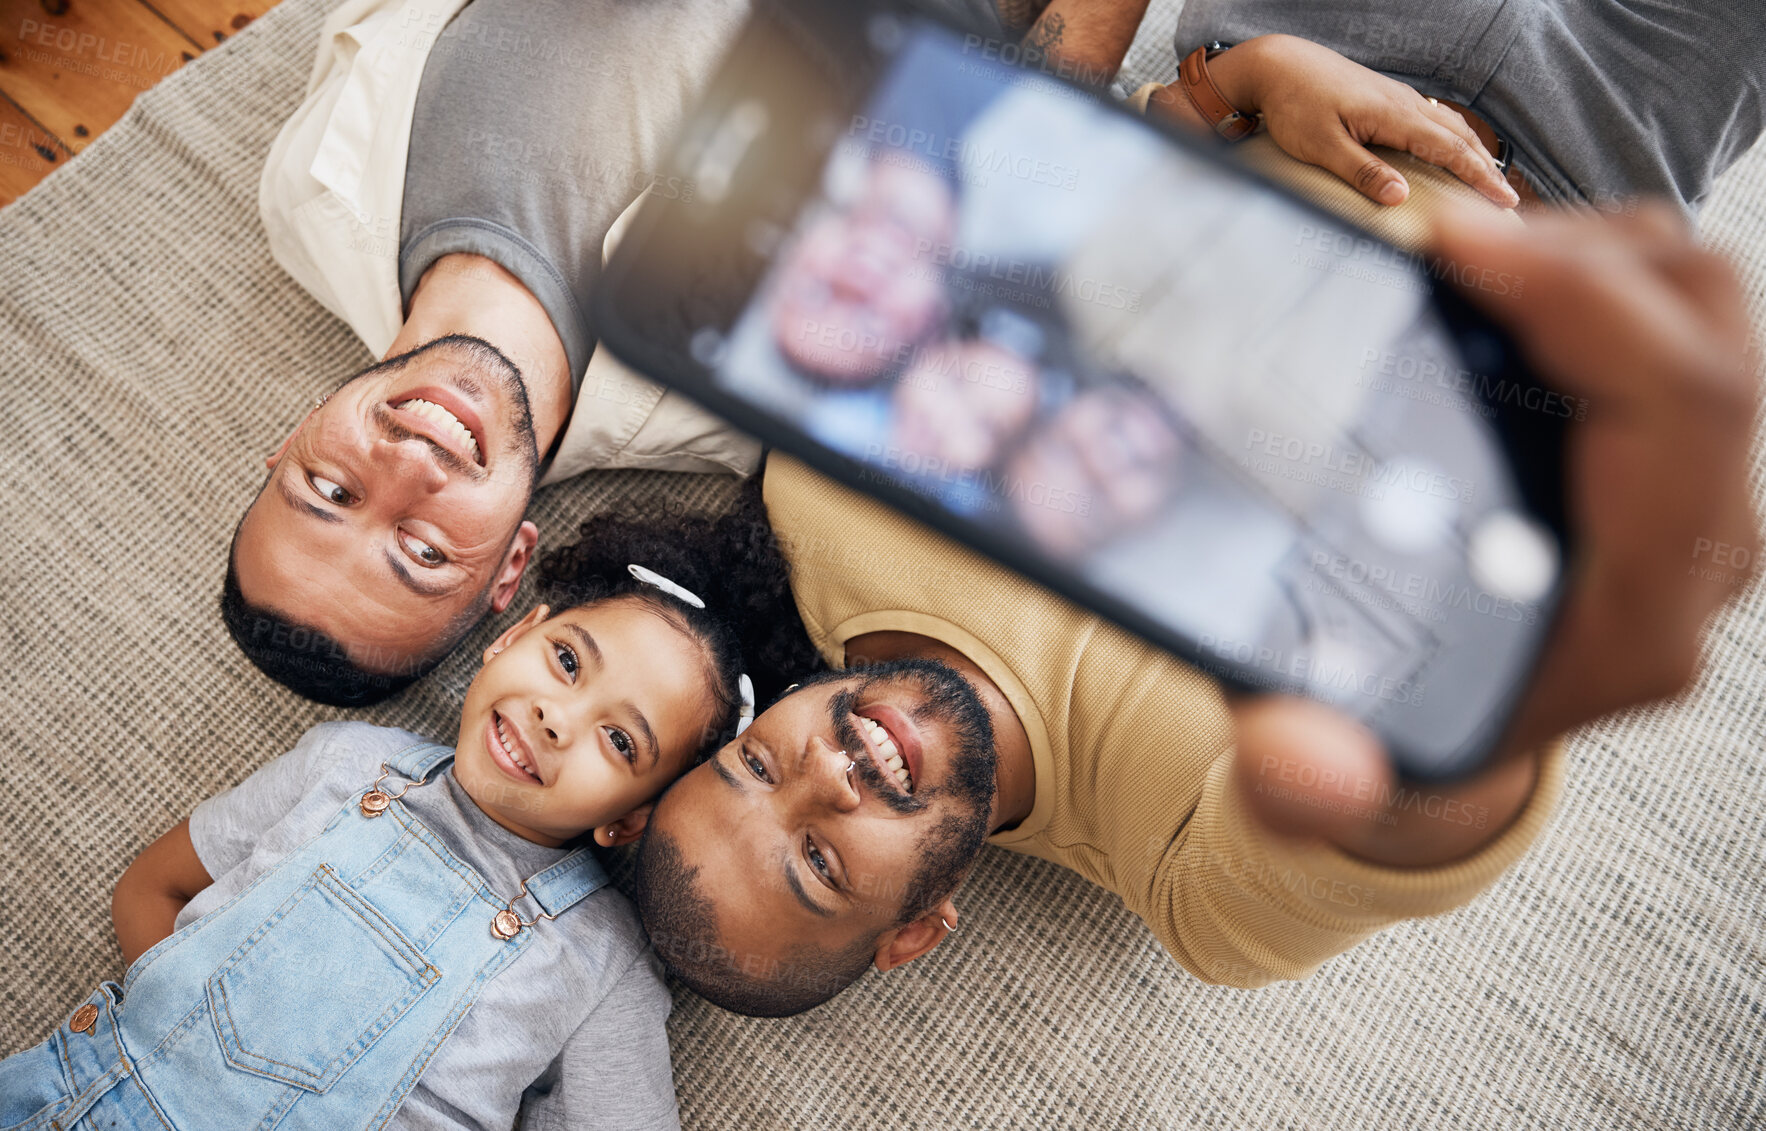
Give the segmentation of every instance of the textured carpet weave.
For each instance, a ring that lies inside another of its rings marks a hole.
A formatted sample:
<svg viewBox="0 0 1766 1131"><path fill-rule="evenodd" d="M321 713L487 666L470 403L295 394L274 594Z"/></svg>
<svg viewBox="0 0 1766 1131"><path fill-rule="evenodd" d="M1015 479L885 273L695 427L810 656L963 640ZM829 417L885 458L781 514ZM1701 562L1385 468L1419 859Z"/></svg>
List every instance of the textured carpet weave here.
<svg viewBox="0 0 1766 1131"><path fill-rule="evenodd" d="M1444 918L1405 925L1327 964L1313 980L1249 993L1200 985L1181 971L1113 897L1054 867L989 849L963 897L963 931L922 962L863 982L832 1006L791 1022L736 1020L683 994L671 1023L682 1116L689 1128L862 1127L1742 1127L1766 1122L1766 605L1758 587L1711 628L1706 675L1684 702L1593 727L1574 739L1566 804L1530 857L1476 905ZM256 180L271 137L304 88L324 2L287 0L253 26L145 93L125 119L0 217L0 689L0 1053L33 1044L99 980L123 973L107 916L110 888L131 857L208 795L237 781L333 712L300 702L253 672L226 639L215 610L229 531L262 476L262 459L309 400L370 359L346 329L302 293L270 260L255 211ZM593 475L542 495L535 516L549 545L565 540L574 522L616 497L643 495L659 506L715 507L728 482L679 476ZM1705 217L1709 238L1743 263L1757 320L1766 326L1766 153L1758 150L1726 179ZM440 674L369 717L446 737L488 626ZM1126 83L1170 75L1170 6L1156 10Z"/></svg>

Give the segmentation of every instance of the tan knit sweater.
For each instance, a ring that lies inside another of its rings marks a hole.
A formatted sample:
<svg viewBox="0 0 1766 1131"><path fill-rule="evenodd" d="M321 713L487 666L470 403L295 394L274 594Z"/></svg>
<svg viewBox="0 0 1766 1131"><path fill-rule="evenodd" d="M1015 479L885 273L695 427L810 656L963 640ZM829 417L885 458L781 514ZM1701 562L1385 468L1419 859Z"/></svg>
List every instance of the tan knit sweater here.
<svg viewBox="0 0 1766 1131"><path fill-rule="evenodd" d="M811 638L831 664L842 667L847 640L887 629L923 634L958 650L989 674L1014 707L1030 739L1036 774L1034 809L1020 825L992 836L992 843L1065 865L1120 896L1185 968L1204 980L1244 986L1307 976L1323 961L1398 919L1443 912L1469 901L1522 855L1542 827L1561 789L1561 745L1546 753L1533 797L1519 818L1480 854L1446 867L1408 870L1369 865L1322 844L1274 836L1247 813L1231 785L1232 723L1215 683L1178 660L904 517L776 453L767 460L764 489L770 519L791 564L796 602Z"/></svg>

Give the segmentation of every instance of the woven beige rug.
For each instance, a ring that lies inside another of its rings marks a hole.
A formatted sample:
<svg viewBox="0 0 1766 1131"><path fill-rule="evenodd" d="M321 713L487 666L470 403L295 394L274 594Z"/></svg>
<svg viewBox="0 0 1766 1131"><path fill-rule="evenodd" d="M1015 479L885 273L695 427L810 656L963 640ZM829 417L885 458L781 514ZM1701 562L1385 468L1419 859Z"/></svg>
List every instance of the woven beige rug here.
<svg viewBox="0 0 1766 1131"><path fill-rule="evenodd" d="M907 970L867 979L831 1007L789 1022L735 1020L683 996L671 1024L681 1109L688 1128L953 1127L1559 1128L1760 1126L1766 1115L1766 603L1758 589L1712 629L1706 678L1686 703L1598 727L1575 740L1564 809L1527 861L1470 909L1403 927L1327 964L1313 980L1250 993L1202 986L1182 972L1114 898L1051 866L989 849L965 895L962 933ZM214 610L228 534L282 428L311 396L370 359L343 326L307 298L269 259L255 210L257 175L270 139L307 77L323 0L287 0L246 31L148 91L127 118L0 217L0 775L0 1054L34 1043L100 979L122 974L107 912L112 884L132 856L206 796L238 780L331 712L299 702L251 671L226 639ZM1756 314L1766 326L1766 152L1756 151L1706 212L1710 238L1747 263ZM544 494L535 515L551 544L609 497L639 491L689 507L715 503L721 481L626 475L590 478ZM370 716L444 737L485 631L432 680ZM1132 81L1170 73L1167 7L1142 39Z"/></svg>

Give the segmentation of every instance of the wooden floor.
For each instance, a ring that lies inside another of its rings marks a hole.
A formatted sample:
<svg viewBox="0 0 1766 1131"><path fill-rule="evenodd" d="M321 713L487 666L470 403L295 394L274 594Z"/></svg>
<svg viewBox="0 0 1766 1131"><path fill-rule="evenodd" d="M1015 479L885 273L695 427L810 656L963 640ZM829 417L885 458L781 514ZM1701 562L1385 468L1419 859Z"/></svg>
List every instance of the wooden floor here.
<svg viewBox="0 0 1766 1131"><path fill-rule="evenodd" d="M271 7L276 0L0 0L0 205L11 202L67 160L117 120L140 92L205 50L215 46Z"/></svg>

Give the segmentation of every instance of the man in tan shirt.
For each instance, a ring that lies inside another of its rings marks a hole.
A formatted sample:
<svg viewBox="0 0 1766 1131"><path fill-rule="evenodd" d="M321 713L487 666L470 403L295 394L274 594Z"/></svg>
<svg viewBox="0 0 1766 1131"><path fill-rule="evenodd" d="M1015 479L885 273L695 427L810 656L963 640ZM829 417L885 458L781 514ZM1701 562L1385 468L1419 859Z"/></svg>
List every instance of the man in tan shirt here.
<svg viewBox="0 0 1766 1131"><path fill-rule="evenodd" d="M1204 676L1028 582L776 454L764 470L767 511L793 569L792 589L810 637L837 671L783 696L740 738L676 783L655 807L640 854L636 897L658 951L682 980L715 1003L746 1013L788 1014L823 1001L871 966L887 971L931 950L957 923L956 888L983 840L1064 864L1119 895L1187 969L1206 980L1246 986L1303 975L1386 924L1463 904L1520 857L1544 823L1559 789L1561 750L1552 737L1610 710L1676 693L1692 676L1702 622L1731 592L1688 569L1700 538L1755 546L1744 468L1756 390L1743 305L1729 269L1686 241L1671 213L1649 210L1624 223L1565 217L1518 228L1463 221L1444 228L1435 246L1456 261L1503 266L1528 278L1528 302L1473 293L1512 330L1547 382L1594 405L1571 439L1572 520L1582 539L1576 586L1499 754L1473 778L1421 789L1395 783L1373 736L1323 706L1279 697L1230 701Z"/></svg>

